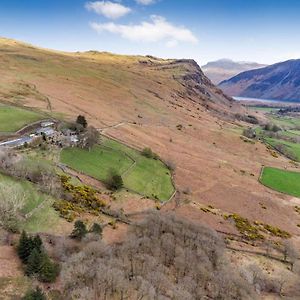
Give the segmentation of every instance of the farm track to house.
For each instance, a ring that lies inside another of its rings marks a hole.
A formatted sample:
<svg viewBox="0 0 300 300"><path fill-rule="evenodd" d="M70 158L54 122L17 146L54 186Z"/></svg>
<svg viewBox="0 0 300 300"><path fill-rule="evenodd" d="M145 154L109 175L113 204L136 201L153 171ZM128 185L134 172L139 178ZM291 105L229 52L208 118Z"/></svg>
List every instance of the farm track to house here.
<svg viewBox="0 0 300 300"><path fill-rule="evenodd" d="M140 151L142 150L135 146L127 143L115 138L110 135L105 133L105 131L113 128L117 128L132 123L125 121L123 121L113 125L102 128L97 129L102 135L103 136L115 141L135 151L141 152ZM106 146L103 146L110 150L118 152L124 155L132 161L132 165L121 174L121 176L125 176L129 174L136 167L137 163L137 161L130 155L124 151ZM46 121L53 120L51 121L55 120L53 118L51 119L43 119L26 125L17 131L16 133L19 137L31 131L38 126L41 122ZM165 200L165 202L169 202L174 196L176 194L176 190L173 179L172 177L172 183L174 190L173 194L172 194L168 200ZM137 192L131 189L128 189L132 192L134 192L142 196L144 196L139 192ZM97 180L99 181L98 177L97 179L90 175L90 179ZM159 160L165 165L165 164L160 158ZM9 140L8 136L6 139ZM94 180L94 184L95 186L95 181ZM99 184L96 184L97 185L99 186Z"/></svg>
<svg viewBox="0 0 300 300"><path fill-rule="evenodd" d="M98 179L83 173L75 170L69 167L63 166L59 163L55 161L55 165L61 169L66 173L72 176L75 176L78 180L84 184L89 185L98 190L102 190L106 188L104 183ZM98 129L103 136L115 141L133 150L140 152L142 150L135 147L137 146L130 145L105 133L105 131L113 128L117 128L132 123L123 121L111 126L108 126L104 128ZM126 176L137 165L137 161L131 156L127 153L121 150L112 148L107 146L104 147L113 151L116 151L124 155L129 158L132 162L131 166L120 175ZM49 119L43 119L26 125L22 128L17 131L17 134L21 136L29 132L37 126L44 121L49 121ZM42 208L46 203L46 199L25 216L25 218L29 218L37 211ZM162 206L170 202L176 195L177 191L174 185L173 176L172 179L172 184L174 188L174 191L168 200L162 202L161 200ZM126 188L128 191L141 196L141 197L145 197L144 195L133 190L128 188ZM161 159L161 161L165 166L165 164ZM139 212L143 214L143 211Z"/></svg>

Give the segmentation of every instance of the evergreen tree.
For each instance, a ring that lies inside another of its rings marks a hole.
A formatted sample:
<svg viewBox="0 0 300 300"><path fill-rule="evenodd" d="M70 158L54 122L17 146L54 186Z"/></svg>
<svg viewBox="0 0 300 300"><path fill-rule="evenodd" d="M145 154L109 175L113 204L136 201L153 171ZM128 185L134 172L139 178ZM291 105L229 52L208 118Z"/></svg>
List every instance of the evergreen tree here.
<svg viewBox="0 0 300 300"><path fill-rule="evenodd" d="M123 186L124 185L123 180L121 176L117 174L111 174L107 181L107 187L111 190L115 191L120 190Z"/></svg>
<svg viewBox="0 0 300 300"><path fill-rule="evenodd" d="M26 293L26 295L21 299L24 300L45 300L47 299L45 295L39 287L38 286L35 290L31 290Z"/></svg>
<svg viewBox="0 0 300 300"><path fill-rule="evenodd" d="M87 229L85 224L80 220L77 220L74 225L74 228L71 234L71 238L78 239L76 240L81 240L87 233Z"/></svg>
<svg viewBox="0 0 300 300"><path fill-rule="evenodd" d="M59 274L59 265L51 261L49 257L47 255L44 260L41 268L39 273L39 277L38 277L41 282L45 282L50 283L54 282Z"/></svg>
<svg viewBox="0 0 300 300"><path fill-rule="evenodd" d="M22 261L23 263L27 263L27 261L32 251L33 247L33 241L31 237L28 237L27 233L24 230L21 235L17 249L17 252L19 257Z"/></svg>
<svg viewBox="0 0 300 300"><path fill-rule="evenodd" d="M94 223L90 231L90 232L98 235L102 237L102 232L103 230L100 224L96 223Z"/></svg>
<svg viewBox="0 0 300 300"><path fill-rule="evenodd" d="M33 247L34 248L38 250L38 252L42 252L42 249L43 243L39 235L36 235L33 239L32 241Z"/></svg>
<svg viewBox="0 0 300 300"><path fill-rule="evenodd" d="M86 119L83 115L79 115L76 120L76 123L82 125L84 129L85 128L87 127L87 123Z"/></svg>
<svg viewBox="0 0 300 300"><path fill-rule="evenodd" d="M45 254L38 251L38 249L34 248L28 258L28 260L25 273L27 274L25 275L31 276L38 273L41 269L45 259Z"/></svg>

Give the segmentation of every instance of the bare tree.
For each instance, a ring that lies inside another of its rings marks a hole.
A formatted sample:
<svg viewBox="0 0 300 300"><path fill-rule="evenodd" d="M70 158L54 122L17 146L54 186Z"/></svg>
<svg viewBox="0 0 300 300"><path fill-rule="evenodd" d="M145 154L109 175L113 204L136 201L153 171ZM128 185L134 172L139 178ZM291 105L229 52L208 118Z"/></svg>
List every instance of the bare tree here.
<svg viewBox="0 0 300 300"><path fill-rule="evenodd" d="M136 299L140 300L169 299L187 300L208 298L219 299L256 299L249 284L236 272L232 269L224 257L224 243L215 232L205 227L182 220L171 214L150 214L146 219L132 226L129 232L128 239L120 244L108 246L101 241L94 241L87 244L80 253L72 255L63 265L61 277L67 299L75 298L82 299Z"/></svg>
<svg viewBox="0 0 300 300"><path fill-rule="evenodd" d="M24 206L25 202L25 194L23 190L15 185L7 183L1 182L0 185L0 226L8 230L12 230L13 231L18 230L19 222L21 218L21 210Z"/></svg>
<svg viewBox="0 0 300 300"><path fill-rule="evenodd" d="M293 271L293 268L295 263L299 257L299 253L298 252L295 248L291 241L287 240L283 242L283 246L282 251L284 258L285 261L289 261L289 262L291 265L291 271Z"/></svg>
<svg viewBox="0 0 300 300"><path fill-rule="evenodd" d="M100 141L100 137L99 133L96 128L92 127L94 126L89 126L84 133L80 135L80 139L79 144L82 148L88 149L90 151L92 147Z"/></svg>

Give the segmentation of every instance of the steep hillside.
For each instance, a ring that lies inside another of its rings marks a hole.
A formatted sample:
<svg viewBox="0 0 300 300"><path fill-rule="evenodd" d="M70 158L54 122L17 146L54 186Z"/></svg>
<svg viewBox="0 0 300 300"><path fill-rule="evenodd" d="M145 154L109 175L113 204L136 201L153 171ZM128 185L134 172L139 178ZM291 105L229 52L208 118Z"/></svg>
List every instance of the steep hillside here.
<svg viewBox="0 0 300 300"><path fill-rule="evenodd" d="M275 64L261 69L244 72L226 81L224 81L219 85L223 90L225 92L233 96L238 96L260 98L268 99L291 100L300 100L300 60L290 60L285 62Z"/></svg>
<svg viewBox="0 0 300 300"><path fill-rule="evenodd" d="M245 71L252 70L265 67L267 65L260 64L253 62L236 62L229 59L220 59L220 60L209 62L205 65L201 67L204 73L214 84L218 84L223 81L229 79L234 76L240 73Z"/></svg>
<svg viewBox="0 0 300 300"><path fill-rule="evenodd" d="M99 120L100 124L108 124L112 121L121 121L126 118L134 121L133 108L138 112L147 111L149 118L149 107L153 108L151 113L166 106L177 107L184 107L183 101L189 101L219 113L231 114L232 110L240 109L231 99L227 97L206 78L197 64L191 60L164 60L153 57L129 56L121 56L108 53L101 53L93 51L82 53L66 53L56 52L35 48L29 45L5 39L0 39L0 58L1 90L0 94L4 100L16 103L20 103L59 112L63 112L71 115L80 112L84 112L94 120ZM112 101L117 110L111 110Z"/></svg>
<svg viewBox="0 0 300 300"><path fill-rule="evenodd" d="M258 180L262 165L270 165L282 168L290 163L284 157L274 158L263 144L244 142L240 137L242 130L240 125L233 123L232 115L244 111L231 98L227 97L204 76L198 65L193 60L164 60L152 57L133 56L122 56L91 51L84 53L64 53L41 49L6 39L0 39L0 99L4 102L27 106L58 114L66 118L72 119L80 113L85 115L88 121L98 128L105 129L106 134L138 148L151 147L153 151L166 161L171 162L175 170L174 180L178 193L176 213L197 222L204 223L223 232L238 232L231 222L224 221L222 214L229 213L237 213L253 221L258 220L281 228L298 235L300 219L290 204L291 197L279 194L261 185ZM213 214L201 209L210 205L219 211ZM165 210L174 209L174 201L164 206Z"/></svg>

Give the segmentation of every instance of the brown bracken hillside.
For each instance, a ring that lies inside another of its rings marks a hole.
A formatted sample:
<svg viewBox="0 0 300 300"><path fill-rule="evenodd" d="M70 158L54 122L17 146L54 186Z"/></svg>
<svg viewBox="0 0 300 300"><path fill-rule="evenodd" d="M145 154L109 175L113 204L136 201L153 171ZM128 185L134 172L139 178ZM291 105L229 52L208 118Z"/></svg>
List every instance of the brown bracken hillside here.
<svg viewBox="0 0 300 300"><path fill-rule="evenodd" d="M85 115L90 123L99 128L106 128L106 133L136 147L150 147L164 159L176 165L175 178L176 187L179 192L176 213L194 221L204 223L218 230L226 232L237 232L231 222L224 220L222 215L228 213L236 213L253 221L257 220L288 231L296 238L299 233L300 216L293 209L296 202L300 200L274 192L259 184L258 180L262 164L288 168L292 165L284 157L274 158L262 143L246 143L240 138L242 125L234 120L235 114L245 114L244 110L230 98L226 96L205 77L198 65L192 60L164 60L148 56L123 56L92 51L81 53L66 53L36 48L29 45L6 39L0 39L0 101L32 107L55 113L63 114L67 118L72 118L80 113ZM204 208L208 206L214 207L214 213L206 212ZM175 205L172 201L164 209L173 209Z"/></svg>

